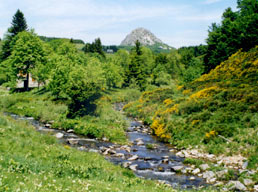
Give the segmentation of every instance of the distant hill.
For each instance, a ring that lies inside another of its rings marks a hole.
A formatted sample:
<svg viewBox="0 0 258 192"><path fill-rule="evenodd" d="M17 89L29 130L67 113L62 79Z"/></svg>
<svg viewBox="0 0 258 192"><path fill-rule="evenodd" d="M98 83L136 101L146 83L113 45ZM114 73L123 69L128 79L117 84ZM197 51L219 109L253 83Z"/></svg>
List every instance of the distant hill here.
<svg viewBox="0 0 258 192"><path fill-rule="evenodd" d="M69 40L76 44L84 44L84 41L80 39L76 39L70 38L72 39L67 38L63 38L53 37L39 36L40 39L46 42L53 41L51 40L64 39Z"/></svg>
<svg viewBox="0 0 258 192"><path fill-rule="evenodd" d="M154 51L157 52L168 52L172 49L175 49L171 47L164 43L151 32L149 30L142 28L138 28L134 30L129 34L125 37L125 38L121 43L119 47L122 48L129 49L134 46L135 46L135 42L138 40L141 44L142 45L148 47Z"/></svg>

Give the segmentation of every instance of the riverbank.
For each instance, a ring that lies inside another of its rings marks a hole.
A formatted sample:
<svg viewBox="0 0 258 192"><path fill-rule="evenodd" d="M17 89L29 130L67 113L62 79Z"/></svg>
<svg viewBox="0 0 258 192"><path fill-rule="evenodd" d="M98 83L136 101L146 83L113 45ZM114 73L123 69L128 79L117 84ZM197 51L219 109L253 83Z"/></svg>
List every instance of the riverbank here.
<svg viewBox="0 0 258 192"><path fill-rule="evenodd" d="M56 138L47 134L42 134L34 130L36 129L24 121L17 121L7 117L0 113L0 152L0 166L1 170L0 175L0 191L88 191L94 191L98 192L103 191L134 191L157 191L161 192L166 191L172 191L171 188L156 182L141 179L134 176L133 172L114 165L106 160L100 155L93 152L82 152L65 145L61 145L57 142Z"/></svg>

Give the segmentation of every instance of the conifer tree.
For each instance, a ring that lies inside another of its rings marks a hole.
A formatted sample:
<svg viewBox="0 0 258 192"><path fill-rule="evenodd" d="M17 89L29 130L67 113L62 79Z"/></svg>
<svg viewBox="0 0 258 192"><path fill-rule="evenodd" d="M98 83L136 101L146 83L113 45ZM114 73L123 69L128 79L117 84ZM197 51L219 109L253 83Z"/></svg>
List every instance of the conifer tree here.
<svg viewBox="0 0 258 192"><path fill-rule="evenodd" d="M11 55L11 51L12 43L13 38L20 32L25 31L27 31L28 27L26 21L26 20L23 13L18 9L14 16L13 17L10 28L8 28L8 31L5 35L3 42L2 48L2 52L0 56L0 60L4 60Z"/></svg>

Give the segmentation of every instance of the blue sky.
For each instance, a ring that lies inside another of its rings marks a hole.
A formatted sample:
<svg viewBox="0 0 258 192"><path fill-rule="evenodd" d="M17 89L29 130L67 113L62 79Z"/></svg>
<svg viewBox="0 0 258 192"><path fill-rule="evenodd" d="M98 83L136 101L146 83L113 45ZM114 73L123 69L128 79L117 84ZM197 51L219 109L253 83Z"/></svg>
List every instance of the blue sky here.
<svg viewBox="0 0 258 192"><path fill-rule="evenodd" d="M222 13L226 8L230 7L236 10L236 0L7 0L0 0L0 37L2 38L7 29L10 25L13 16L17 9L20 9L24 14L30 28L34 28L37 34L41 35L82 39L86 42L92 42L95 38L100 37L104 45L119 44L129 32L138 27L143 27L148 29L164 42L174 47L178 48L184 46L204 44L208 33L208 27L214 22L220 22Z"/></svg>

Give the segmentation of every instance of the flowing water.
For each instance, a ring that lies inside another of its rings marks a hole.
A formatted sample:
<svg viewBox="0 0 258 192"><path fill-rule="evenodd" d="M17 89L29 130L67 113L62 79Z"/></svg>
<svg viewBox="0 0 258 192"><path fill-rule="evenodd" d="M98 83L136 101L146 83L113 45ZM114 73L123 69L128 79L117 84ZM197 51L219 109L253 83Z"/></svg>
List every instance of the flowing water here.
<svg viewBox="0 0 258 192"><path fill-rule="evenodd" d="M134 171L137 176L149 179L158 180L164 183L171 185L172 187L185 189L202 187L207 185L202 178L192 175L177 173L178 169L187 171L188 167L182 163L184 159L175 155L171 147L161 142L155 137L150 134L150 129L138 121L131 119L127 119L130 121L130 125L127 130L128 138L132 145L123 146L101 141L96 139L92 139L82 136L74 134L72 130L66 131L48 128L48 127L30 117L21 117L17 115L11 114L12 117L16 119L21 119L29 121L37 130L43 133L49 133L56 136L61 143L71 146L83 151L88 151L101 153L105 158L113 163L126 167ZM123 105L121 103L115 105L116 110L121 110Z"/></svg>

